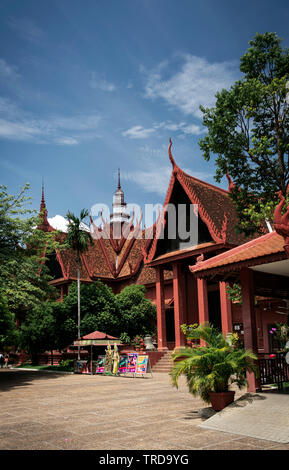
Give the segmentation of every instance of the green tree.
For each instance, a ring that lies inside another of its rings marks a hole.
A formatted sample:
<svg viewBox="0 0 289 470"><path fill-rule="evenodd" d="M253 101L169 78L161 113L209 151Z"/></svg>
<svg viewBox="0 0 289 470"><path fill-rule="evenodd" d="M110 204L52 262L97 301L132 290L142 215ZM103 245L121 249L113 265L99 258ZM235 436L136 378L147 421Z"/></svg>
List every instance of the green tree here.
<svg viewBox="0 0 289 470"><path fill-rule="evenodd" d="M260 229L260 221L261 217L272 219L272 209L276 204L276 192L281 190L285 197L289 182L289 103L287 98L289 74L289 54L288 49L282 49L281 40L276 33L268 32L264 34L256 34L255 38L249 42L250 47L240 60L240 69L243 75L229 90L223 90L216 94L216 104L214 108L208 109L201 106L203 114L203 123L207 128L207 134L199 143L205 159L209 161L213 154L216 158L216 181L220 182L224 175L229 174L236 185L231 194L241 221L239 229L248 235Z"/></svg>
<svg viewBox="0 0 289 470"><path fill-rule="evenodd" d="M55 347L55 319L53 313L52 304L48 302L44 302L35 306L27 315L25 321L21 326L20 331L20 346L28 352L32 357L32 361L34 364L38 364L38 354L42 353L48 350L52 351Z"/></svg>
<svg viewBox="0 0 289 470"><path fill-rule="evenodd" d="M18 345L18 337L14 315L15 314L11 313L8 307L8 303L6 298L4 294L0 292L0 350L6 349L14 345Z"/></svg>
<svg viewBox="0 0 289 470"><path fill-rule="evenodd" d="M118 330L122 333L127 333L131 338L137 335L151 334L155 330L156 312L156 307L145 296L146 288L142 285L131 285L125 287L120 293L116 295L118 306L120 325Z"/></svg>
<svg viewBox="0 0 289 470"><path fill-rule="evenodd" d="M52 311L55 323L54 324L53 343L56 349L61 351L71 345L75 339L77 334L77 326L76 315L72 317L69 309L64 302L53 302L49 301L51 302Z"/></svg>
<svg viewBox="0 0 289 470"><path fill-rule="evenodd" d="M92 283L86 284L81 284L80 290L81 298L81 307L82 317L80 325L80 336L85 335L97 330L114 336L119 333L119 315L118 315L116 299L111 288L110 288L99 280ZM73 320L77 321L78 294L77 283L72 283L69 289L69 294L63 299L63 306Z"/></svg>
<svg viewBox="0 0 289 470"><path fill-rule="evenodd" d="M34 306L50 296L54 294L54 289L48 283L49 278L45 265L45 255L51 251L57 242L54 239L55 233L45 233L35 228L38 226L40 220L33 210L28 207L31 201L27 194L29 187L27 183L16 196L8 194L6 186L0 186L0 290L6 299L9 311L13 314L17 320L23 321L26 315Z"/></svg>
<svg viewBox="0 0 289 470"><path fill-rule="evenodd" d="M80 297L80 280L81 258L81 254L88 250L89 243L93 244L92 238L90 232L86 231L83 226L83 221L88 215L88 211L82 208L79 218L69 211L67 213L66 217L69 223L66 240L67 245L76 253L77 263L77 273L78 307L78 337L80 338ZM80 359L80 347L78 347L78 359Z"/></svg>

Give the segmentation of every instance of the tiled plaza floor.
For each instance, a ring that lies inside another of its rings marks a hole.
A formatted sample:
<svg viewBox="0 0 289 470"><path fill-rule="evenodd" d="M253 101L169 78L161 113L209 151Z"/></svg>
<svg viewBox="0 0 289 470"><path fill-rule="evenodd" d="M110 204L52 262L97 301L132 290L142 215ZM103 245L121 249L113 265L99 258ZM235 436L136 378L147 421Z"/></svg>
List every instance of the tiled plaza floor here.
<svg viewBox="0 0 289 470"><path fill-rule="evenodd" d="M106 377L9 370L0 369L0 396L1 404L0 437L0 450L56 450L60 449L79 450L154 450L233 449L249 450L272 449L289 449L289 444L281 445L275 442L245 437L233 434L203 429L197 426L203 422L197 413L198 409L206 407L202 401L194 398L188 392L183 379L178 390L170 386L170 377L166 374L155 374L146 378Z"/></svg>
<svg viewBox="0 0 289 470"><path fill-rule="evenodd" d="M272 441L282 444L287 444L289 449L289 395L286 389L286 393L276 393L277 391L262 393L244 395L241 399L236 401L221 412L215 414L204 422L201 427L205 429L216 430L220 430L224 432L233 433L257 439Z"/></svg>

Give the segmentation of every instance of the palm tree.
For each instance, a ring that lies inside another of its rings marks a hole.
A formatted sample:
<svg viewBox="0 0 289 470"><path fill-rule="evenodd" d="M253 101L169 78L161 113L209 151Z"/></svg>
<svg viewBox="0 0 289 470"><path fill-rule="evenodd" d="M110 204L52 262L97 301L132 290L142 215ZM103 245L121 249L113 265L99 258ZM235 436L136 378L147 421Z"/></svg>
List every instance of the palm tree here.
<svg viewBox="0 0 289 470"><path fill-rule="evenodd" d="M83 225L83 221L88 215L88 210L82 208L79 218L69 211L66 213L66 218L69 222L66 241L68 247L72 249L76 253L77 261L77 279L78 301L78 338L80 338L80 278L81 258L81 254L88 249L88 245L93 243L91 235L88 231L84 229ZM80 346L78 346L78 361L80 358Z"/></svg>

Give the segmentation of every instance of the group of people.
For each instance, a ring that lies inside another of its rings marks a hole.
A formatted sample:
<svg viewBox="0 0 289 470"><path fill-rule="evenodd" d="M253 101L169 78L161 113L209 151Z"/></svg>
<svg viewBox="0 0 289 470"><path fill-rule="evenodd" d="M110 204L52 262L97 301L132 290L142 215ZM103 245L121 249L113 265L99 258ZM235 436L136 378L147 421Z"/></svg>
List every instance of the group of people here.
<svg viewBox="0 0 289 470"><path fill-rule="evenodd" d="M1 368L5 367L3 368L8 368L9 356L7 355L4 356L0 351L0 366Z"/></svg>

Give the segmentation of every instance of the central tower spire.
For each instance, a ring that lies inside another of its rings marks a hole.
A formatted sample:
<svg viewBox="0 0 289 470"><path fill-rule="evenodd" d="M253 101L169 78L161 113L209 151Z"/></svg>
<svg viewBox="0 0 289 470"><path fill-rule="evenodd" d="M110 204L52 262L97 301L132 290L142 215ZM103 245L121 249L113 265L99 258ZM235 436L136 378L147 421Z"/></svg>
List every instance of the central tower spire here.
<svg viewBox="0 0 289 470"><path fill-rule="evenodd" d="M118 167L118 188L116 189L121 189L120 180L120 170Z"/></svg>
<svg viewBox="0 0 289 470"><path fill-rule="evenodd" d="M127 222L129 218L129 216L126 212L126 204L124 200L124 193L122 189L121 190L120 179L120 169L118 169L118 185L113 197L113 212L110 217L111 219L111 223L120 223Z"/></svg>
<svg viewBox="0 0 289 470"><path fill-rule="evenodd" d="M48 212L46 206L45 198L44 193L44 182L42 178L42 193L41 197L40 210L39 214L40 222L37 228L42 230L46 232L49 231L53 230L49 223L47 218L48 214Z"/></svg>

